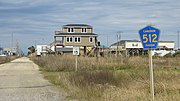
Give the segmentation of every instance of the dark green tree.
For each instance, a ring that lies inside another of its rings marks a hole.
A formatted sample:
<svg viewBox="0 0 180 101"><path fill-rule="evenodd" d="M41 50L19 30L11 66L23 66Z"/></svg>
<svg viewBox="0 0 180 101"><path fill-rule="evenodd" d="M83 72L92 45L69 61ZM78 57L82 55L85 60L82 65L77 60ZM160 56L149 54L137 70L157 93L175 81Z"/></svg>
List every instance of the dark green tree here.
<svg viewBox="0 0 180 101"><path fill-rule="evenodd" d="M28 55L29 55L35 52L35 48L36 47L32 46L28 48Z"/></svg>

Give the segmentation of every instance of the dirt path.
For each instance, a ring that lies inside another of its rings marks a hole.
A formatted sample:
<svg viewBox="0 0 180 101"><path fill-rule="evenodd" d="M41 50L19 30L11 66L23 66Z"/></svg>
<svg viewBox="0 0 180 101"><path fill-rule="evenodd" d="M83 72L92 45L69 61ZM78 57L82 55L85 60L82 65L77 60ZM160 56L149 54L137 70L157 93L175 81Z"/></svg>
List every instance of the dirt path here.
<svg viewBox="0 0 180 101"><path fill-rule="evenodd" d="M10 63L0 65L0 101L65 101L65 96L63 96L61 92L56 89L58 88L55 87L46 80L45 80L38 70L38 66L36 65L31 61L27 58L23 57L15 60Z"/></svg>

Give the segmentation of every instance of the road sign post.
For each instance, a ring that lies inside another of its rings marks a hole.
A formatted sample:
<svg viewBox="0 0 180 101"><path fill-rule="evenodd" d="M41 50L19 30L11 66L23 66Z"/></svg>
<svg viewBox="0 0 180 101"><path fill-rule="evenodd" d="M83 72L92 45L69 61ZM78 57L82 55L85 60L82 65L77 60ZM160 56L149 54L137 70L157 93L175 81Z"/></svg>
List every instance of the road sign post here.
<svg viewBox="0 0 180 101"><path fill-rule="evenodd" d="M154 82L153 69L152 55L152 49L149 49L149 66L150 80L150 92L152 97L152 101L154 101Z"/></svg>
<svg viewBox="0 0 180 101"><path fill-rule="evenodd" d="M143 48L144 50L148 50L149 54L149 65L150 81L150 86L151 100L154 101L154 84L153 69L152 54L152 49L156 49L158 44L159 38L160 30L157 29L151 26L148 26L144 28L139 31L139 34L142 42Z"/></svg>
<svg viewBox="0 0 180 101"><path fill-rule="evenodd" d="M76 56L75 61L75 72L77 72L78 66L78 60L77 62L78 59L77 58L79 54L79 47L73 47L73 56L74 54Z"/></svg>
<svg viewBox="0 0 180 101"><path fill-rule="evenodd" d="M77 56L76 54L75 66L75 71L76 73L78 68L77 64L78 64L77 60Z"/></svg>

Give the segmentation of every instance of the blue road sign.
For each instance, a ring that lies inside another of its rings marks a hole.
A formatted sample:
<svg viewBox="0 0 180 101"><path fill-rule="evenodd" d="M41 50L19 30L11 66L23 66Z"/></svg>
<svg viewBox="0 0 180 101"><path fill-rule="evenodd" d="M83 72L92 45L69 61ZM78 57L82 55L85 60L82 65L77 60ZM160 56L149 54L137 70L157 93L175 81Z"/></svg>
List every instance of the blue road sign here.
<svg viewBox="0 0 180 101"><path fill-rule="evenodd" d="M139 33L142 43L144 49L156 49L158 44L159 38L160 30L155 28L151 26L148 26L144 28L140 30L139 29Z"/></svg>

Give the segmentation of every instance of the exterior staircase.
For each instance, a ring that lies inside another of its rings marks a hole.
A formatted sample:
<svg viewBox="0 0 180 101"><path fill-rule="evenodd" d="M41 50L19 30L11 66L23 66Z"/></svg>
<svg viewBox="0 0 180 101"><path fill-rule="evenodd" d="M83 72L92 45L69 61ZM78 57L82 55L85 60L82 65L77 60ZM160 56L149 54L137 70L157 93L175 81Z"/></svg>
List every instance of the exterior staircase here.
<svg viewBox="0 0 180 101"><path fill-rule="evenodd" d="M87 54L88 58L92 53L93 55L93 53L96 49L96 47L94 47L90 50L89 51Z"/></svg>

